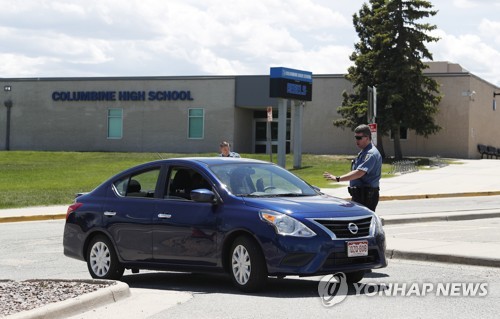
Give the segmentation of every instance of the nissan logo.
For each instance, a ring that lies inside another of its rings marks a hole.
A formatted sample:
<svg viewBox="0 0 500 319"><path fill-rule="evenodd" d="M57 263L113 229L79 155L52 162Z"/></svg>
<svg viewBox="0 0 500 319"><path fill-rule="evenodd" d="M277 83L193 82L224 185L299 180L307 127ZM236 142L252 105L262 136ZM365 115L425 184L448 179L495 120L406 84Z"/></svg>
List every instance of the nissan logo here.
<svg viewBox="0 0 500 319"><path fill-rule="evenodd" d="M359 229L357 225L356 224L351 222L351 223L348 224L348 229L351 233L355 235L356 234L357 234Z"/></svg>

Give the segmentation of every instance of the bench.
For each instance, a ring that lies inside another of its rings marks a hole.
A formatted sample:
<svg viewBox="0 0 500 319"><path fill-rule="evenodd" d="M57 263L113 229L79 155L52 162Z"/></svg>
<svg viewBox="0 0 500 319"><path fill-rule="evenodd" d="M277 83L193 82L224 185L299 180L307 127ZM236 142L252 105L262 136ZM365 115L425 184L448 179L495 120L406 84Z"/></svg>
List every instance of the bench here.
<svg viewBox="0 0 500 319"><path fill-rule="evenodd" d="M477 145L478 151L481 155L481 160L486 154L486 158L493 158L494 155L497 160L500 156L500 148L497 148L489 145L487 146L483 144L479 144Z"/></svg>
<svg viewBox="0 0 500 319"><path fill-rule="evenodd" d="M492 146L487 146L487 155L489 155L492 159L494 155L497 160L498 158L498 152L497 148L496 148Z"/></svg>
<svg viewBox="0 0 500 319"><path fill-rule="evenodd" d="M487 146L483 144L478 144L477 147L478 151L481 155L481 159L483 159L483 157L485 154L488 159Z"/></svg>

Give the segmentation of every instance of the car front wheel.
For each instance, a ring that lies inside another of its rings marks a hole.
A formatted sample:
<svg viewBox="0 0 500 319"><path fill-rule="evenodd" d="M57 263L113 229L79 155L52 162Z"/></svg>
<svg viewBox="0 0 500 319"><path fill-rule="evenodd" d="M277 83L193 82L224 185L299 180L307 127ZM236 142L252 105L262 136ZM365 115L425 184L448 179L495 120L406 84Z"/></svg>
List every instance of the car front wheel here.
<svg viewBox="0 0 500 319"><path fill-rule="evenodd" d="M266 285L268 275L264 257L257 243L251 238L247 236L239 236L234 242L231 248L230 262L231 266L231 277L234 284L241 290L247 292L253 292L261 289Z"/></svg>
<svg viewBox="0 0 500 319"><path fill-rule="evenodd" d="M93 238L90 243L87 253L87 264L90 275L94 278L99 279L108 279L117 280L121 278L125 268L119 263L118 258L113 246L107 237L100 235Z"/></svg>

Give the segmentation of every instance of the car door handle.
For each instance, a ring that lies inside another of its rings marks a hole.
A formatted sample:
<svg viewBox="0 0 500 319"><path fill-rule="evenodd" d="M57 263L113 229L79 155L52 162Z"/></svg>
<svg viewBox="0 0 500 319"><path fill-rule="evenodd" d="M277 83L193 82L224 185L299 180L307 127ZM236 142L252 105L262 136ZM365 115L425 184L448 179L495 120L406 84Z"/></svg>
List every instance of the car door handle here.
<svg viewBox="0 0 500 319"><path fill-rule="evenodd" d="M161 213L159 215L158 213L158 218L163 219L168 219L172 217L172 215L171 214Z"/></svg>
<svg viewBox="0 0 500 319"><path fill-rule="evenodd" d="M116 212L110 211L106 211L105 210L104 215L107 216L111 217L116 215Z"/></svg>

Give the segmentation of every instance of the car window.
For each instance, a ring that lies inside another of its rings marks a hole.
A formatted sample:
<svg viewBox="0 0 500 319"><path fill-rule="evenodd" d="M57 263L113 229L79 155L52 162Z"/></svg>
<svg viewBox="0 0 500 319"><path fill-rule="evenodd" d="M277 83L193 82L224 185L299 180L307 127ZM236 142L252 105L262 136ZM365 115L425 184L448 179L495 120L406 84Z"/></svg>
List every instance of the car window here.
<svg viewBox="0 0 500 319"><path fill-rule="evenodd" d="M219 164L211 166L210 169L227 188L232 194L240 196L303 196L307 196L316 195L316 193L309 185L299 178L286 170L276 165L261 163L252 163L250 164L244 163L230 164Z"/></svg>
<svg viewBox="0 0 500 319"><path fill-rule="evenodd" d="M169 174L169 178L167 180L167 184L165 188L166 191L164 195L164 199L172 199L191 200L190 192L195 189L212 189L209 182L203 177L201 173L193 169L185 167L172 167Z"/></svg>
<svg viewBox="0 0 500 319"><path fill-rule="evenodd" d="M260 168L255 168L255 174L251 175L252 182L256 185L256 191L262 192L274 189L278 189L284 192L289 193L294 193L301 194L302 192L299 186L291 182L280 175Z"/></svg>
<svg viewBox="0 0 500 319"><path fill-rule="evenodd" d="M114 183L115 191L122 196L127 197L153 197L156 191L157 183L160 171L160 168L156 168L154 169L142 172L141 173L128 176L119 180Z"/></svg>

